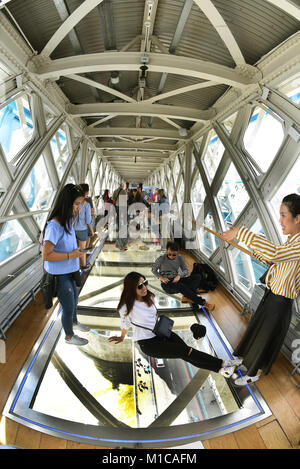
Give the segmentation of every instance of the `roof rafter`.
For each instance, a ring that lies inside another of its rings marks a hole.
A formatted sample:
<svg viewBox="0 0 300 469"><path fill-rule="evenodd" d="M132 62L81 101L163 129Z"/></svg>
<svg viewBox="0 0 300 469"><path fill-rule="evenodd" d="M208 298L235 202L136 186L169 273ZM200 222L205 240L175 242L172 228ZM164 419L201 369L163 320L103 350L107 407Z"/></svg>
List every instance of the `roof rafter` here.
<svg viewBox="0 0 300 469"><path fill-rule="evenodd" d="M104 137L126 136L143 138L148 137L155 137L161 139L182 140L186 140L188 137L180 136L179 132L175 130L163 129L141 128L135 128L123 127L125 128L115 127L89 128L88 126L87 131L87 135L93 137Z"/></svg>
<svg viewBox="0 0 300 469"><path fill-rule="evenodd" d="M255 67L250 67L253 74L251 77L250 68L245 75L240 71L229 67L206 61L182 56L179 61L177 56L153 53L148 53L148 71L161 73L163 72L209 80L240 88L256 83L255 71ZM104 53L89 54L63 58L54 60L49 63L38 65L38 60L32 66L32 71L44 79L48 78L53 79L57 79L61 76L65 76L89 72L99 72L119 70L136 71L140 69L141 63L141 52L106 52Z"/></svg>
<svg viewBox="0 0 300 469"><path fill-rule="evenodd" d="M193 121L203 121L211 119L214 115L214 109L200 111L196 109L157 104L145 104L143 101L138 103L92 103L75 105L71 104L66 106L66 110L69 114L79 116L105 116L111 114L125 115L142 116L151 116L171 118Z"/></svg>
<svg viewBox="0 0 300 469"><path fill-rule="evenodd" d="M217 9L213 4L211 0L194 0L194 3L201 9L212 24L223 41L236 64L237 65L243 65L246 63L244 58L238 45L231 31L227 25L223 18Z"/></svg>
<svg viewBox="0 0 300 469"><path fill-rule="evenodd" d="M46 56L50 56L51 54L65 37L90 11L100 4L104 0L85 0L63 23L54 34L43 49L40 55Z"/></svg>
<svg viewBox="0 0 300 469"><path fill-rule="evenodd" d="M162 155L162 153L157 151L155 152L147 151L149 152L135 151L136 152L126 150L122 151L112 150L106 150L102 152L103 156L107 157L108 158L120 158L118 157L124 158L136 156L138 157L151 158L160 158L158 159L164 158L168 158L170 154Z"/></svg>
<svg viewBox="0 0 300 469"><path fill-rule="evenodd" d="M180 88L154 96L146 100L144 100L144 103L154 103L154 102L159 100L160 101L169 97L188 92L194 91L200 89L218 85L221 84L214 81L205 81L207 82L202 82L197 84L191 85L184 87Z"/></svg>
<svg viewBox="0 0 300 469"><path fill-rule="evenodd" d="M299 21L300 21L300 9L296 5L292 4L292 2L288 0L266 0L270 3L274 5L290 15L294 17Z"/></svg>
<svg viewBox="0 0 300 469"><path fill-rule="evenodd" d="M66 77L79 82L80 82L99 89L106 92L116 96L128 102L136 102L136 100L115 89L109 87L93 80L74 74L76 75L69 75Z"/></svg>
<svg viewBox="0 0 300 469"><path fill-rule="evenodd" d="M151 151L155 150L163 152L173 152L177 150L177 146L173 144L159 143L150 143L152 144L140 142L110 141L102 141L97 142L95 146L100 149L123 149L134 150Z"/></svg>

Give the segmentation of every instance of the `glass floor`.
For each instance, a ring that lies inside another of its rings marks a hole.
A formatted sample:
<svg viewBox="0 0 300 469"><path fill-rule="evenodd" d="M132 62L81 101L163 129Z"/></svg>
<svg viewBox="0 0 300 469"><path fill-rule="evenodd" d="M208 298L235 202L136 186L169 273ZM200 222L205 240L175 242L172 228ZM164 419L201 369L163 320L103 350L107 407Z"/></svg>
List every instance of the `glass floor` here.
<svg viewBox="0 0 300 469"><path fill-rule="evenodd" d="M117 344L108 341L109 336L120 334L120 319L116 309L120 297L124 275L133 270L139 272L149 280L149 288L155 295L159 311L171 315L174 320L173 330L189 345L197 349L224 359L231 358L231 348L212 316L205 311L194 313L189 304L182 303L180 294L171 296L164 293L151 271L151 266L161 253L156 245L142 241L129 245L128 250L122 253L113 243L104 244L104 237L95 248L90 260L93 266L79 294L78 320L91 328L89 332L77 332L80 336L88 339L89 343L82 347L65 344L60 318L61 310L58 305L25 365L13 389L5 410L7 416L41 431L63 438L109 447L119 446L132 447L157 447L170 446L213 437L246 426L269 416L270 412L254 385L238 388L217 373L201 370L182 360L176 359L157 359L144 355L137 344L133 343L130 330L124 342ZM190 327L195 321L207 327L207 335L198 341L193 338Z"/></svg>

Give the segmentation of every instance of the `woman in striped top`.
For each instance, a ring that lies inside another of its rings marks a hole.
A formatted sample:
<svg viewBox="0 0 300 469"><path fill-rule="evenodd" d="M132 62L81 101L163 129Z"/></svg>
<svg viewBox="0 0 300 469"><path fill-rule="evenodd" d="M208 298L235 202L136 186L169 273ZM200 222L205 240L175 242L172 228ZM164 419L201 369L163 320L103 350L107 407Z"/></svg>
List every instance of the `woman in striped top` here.
<svg viewBox="0 0 300 469"><path fill-rule="evenodd" d="M270 370L280 351L290 324L292 312L292 303L300 291L300 194L291 194L283 198L280 208L280 223L283 234L289 236L286 242L282 245L277 245L255 234L244 227L234 227L222 234L223 240L230 241L236 238L246 244L253 252L258 259L270 266L266 276L266 292L250 322L245 334L235 350L234 355L243 357L243 363L247 369L247 375L235 380L235 384L241 386L258 380L261 373L267 374Z"/></svg>

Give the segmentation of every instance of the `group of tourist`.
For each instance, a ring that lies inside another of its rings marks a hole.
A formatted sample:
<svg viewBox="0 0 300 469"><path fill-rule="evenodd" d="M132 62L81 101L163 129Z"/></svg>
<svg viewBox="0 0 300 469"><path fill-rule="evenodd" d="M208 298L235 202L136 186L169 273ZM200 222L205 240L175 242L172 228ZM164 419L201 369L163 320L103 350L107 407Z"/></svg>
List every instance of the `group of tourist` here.
<svg viewBox="0 0 300 469"><path fill-rule="evenodd" d="M103 195L104 211L104 219L103 223L108 224L112 218L116 222L117 234L116 246L122 251L127 250L128 240L130 236L134 237L138 231L148 231L156 237L157 242L161 241L162 248L165 249L168 235L168 215L170 211L169 201L165 194L163 189L156 188L155 191L147 190L143 190L142 183L136 188L129 188L129 182L125 185L121 183L111 196L108 189L105 190Z"/></svg>
<svg viewBox="0 0 300 469"><path fill-rule="evenodd" d="M147 288L148 282L144 275L137 272L130 272L124 277L123 290L117 308L121 318L121 335L110 337L109 341L113 343L123 342L130 327L133 326L133 341L137 342L144 354L157 358L181 358L197 367L220 373L226 378L233 376L236 368L242 364L247 370L247 374L236 378L234 382L238 387L257 381L262 373L268 374L280 350L291 321L292 305L300 290L300 194L290 194L283 199L280 208L280 223L283 234L289 237L283 245L273 243L243 227L233 227L221 235L226 242L236 238L246 244L258 258L269 266L266 278L266 292L251 320L244 336L234 351L234 358L225 360L198 350L188 345L173 330L169 338L161 338L153 332L157 317L155 295ZM62 307L62 321L66 344L85 345L88 341L74 334L74 330L88 331L88 327L79 323L77 319L77 306L78 296L74 274L80 267L79 260L84 260L84 253L80 251L79 241L87 241L81 233L81 239L77 242L75 228L80 232L84 231L81 221L86 209L85 222L93 234L89 216L91 210L83 208L89 203L85 200L87 192L80 186L69 184L62 189L48 218L44 231L43 257L45 270L57 276L58 282L58 298ZM167 294L181 293L189 298L199 307L210 311L214 308L197 293L197 288L201 287L201 279L188 275L187 267L175 244L171 241L167 246L167 252L157 259L152 268L153 274L160 279L162 287ZM195 340L204 336L205 328L196 322L191 327Z"/></svg>

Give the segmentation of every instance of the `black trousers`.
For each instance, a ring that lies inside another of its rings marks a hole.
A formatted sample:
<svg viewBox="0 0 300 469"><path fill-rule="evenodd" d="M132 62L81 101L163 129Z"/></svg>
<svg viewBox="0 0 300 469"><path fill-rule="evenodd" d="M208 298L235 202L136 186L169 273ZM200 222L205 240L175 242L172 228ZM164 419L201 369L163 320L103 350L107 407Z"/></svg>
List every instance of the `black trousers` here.
<svg viewBox="0 0 300 469"><path fill-rule="evenodd" d="M183 277L176 283L171 282L167 283L161 283L162 288L165 292L169 294L180 293L186 297L192 300L194 303L204 305L206 301L200 296L196 295L196 289L200 287L202 276L201 274L193 274L188 277Z"/></svg>
<svg viewBox="0 0 300 469"><path fill-rule="evenodd" d="M222 360L206 353L199 351L193 348L191 354L189 355L191 347L186 344L176 333L172 332L170 338L158 338L157 336L153 338L138 341L140 347L143 353L154 358L179 358L199 368L217 372L222 368Z"/></svg>
<svg viewBox="0 0 300 469"><path fill-rule="evenodd" d="M273 293L270 289L266 289L265 294L250 321L247 329L243 337L234 352L234 355L243 357L243 364L248 370L248 376L255 376L260 368L266 375L269 372L280 351L291 322L293 300Z"/></svg>

